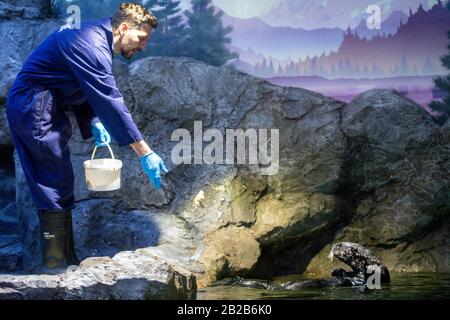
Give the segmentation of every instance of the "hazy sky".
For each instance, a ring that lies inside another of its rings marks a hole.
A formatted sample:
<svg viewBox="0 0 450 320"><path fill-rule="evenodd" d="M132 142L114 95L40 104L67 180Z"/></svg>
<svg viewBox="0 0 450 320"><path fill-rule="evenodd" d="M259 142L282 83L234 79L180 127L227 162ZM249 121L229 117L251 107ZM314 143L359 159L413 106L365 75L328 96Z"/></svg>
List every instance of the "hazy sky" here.
<svg viewBox="0 0 450 320"><path fill-rule="evenodd" d="M236 17L243 18L249 18L257 16L277 3L281 0L212 0L215 5L225 11L229 15ZM184 10L189 9L191 0L180 0L180 7ZM435 4L438 0L422 0L422 3L426 4L430 7ZM388 3L392 2L392 0L374 0L374 3ZM315 0L319 3L326 4L327 0ZM407 6L409 0L403 0L406 8ZM296 0L299 1L304 1L302 0Z"/></svg>
<svg viewBox="0 0 450 320"><path fill-rule="evenodd" d="M235 17L244 18L248 18L253 17L258 15L266 9L270 7L280 0L213 0L213 2L216 6L220 8L228 14ZM181 0L180 6L183 10L190 8L190 0Z"/></svg>
<svg viewBox="0 0 450 320"><path fill-rule="evenodd" d="M213 3L219 7L223 10L229 15L241 18L248 18L252 17L257 16L265 10L271 7L275 3L279 0L213 0Z"/></svg>

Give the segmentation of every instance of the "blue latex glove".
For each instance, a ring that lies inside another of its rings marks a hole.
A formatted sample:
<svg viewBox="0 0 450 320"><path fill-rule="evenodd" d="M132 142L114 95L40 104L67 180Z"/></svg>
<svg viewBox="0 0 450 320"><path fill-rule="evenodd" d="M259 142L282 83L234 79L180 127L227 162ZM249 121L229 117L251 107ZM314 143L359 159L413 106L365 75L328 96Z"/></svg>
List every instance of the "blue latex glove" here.
<svg viewBox="0 0 450 320"><path fill-rule="evenodd" d="M169 171L164 164L163 160L155 153L153 151L148 154L140 157L141 164L144 172L149 176L149 178L156 189L160 189L161 185L161 172L166 173Z"/></svg>
<svg viewBox="0 0 450 320"><path fill-rule="evenodd" d="M105 146L111 142L111 138L109 134L101 122L97 122L96 124L91 127L91 131L96 141L96 145L97 147L101 147Z"/></svg>

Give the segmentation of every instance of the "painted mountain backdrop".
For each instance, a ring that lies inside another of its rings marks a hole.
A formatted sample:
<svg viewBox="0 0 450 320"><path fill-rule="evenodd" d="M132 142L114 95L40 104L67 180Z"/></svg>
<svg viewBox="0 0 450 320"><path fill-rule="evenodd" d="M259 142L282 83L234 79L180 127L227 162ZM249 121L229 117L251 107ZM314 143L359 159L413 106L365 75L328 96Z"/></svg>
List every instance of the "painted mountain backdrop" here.
<svg viewBox="0 0 450 320"><path fill-rule="evenodd" d="M269 25L276 26L288 26L307 29L330 28L339 28L344 29L349 26L353 28L357 26L361 20L366 20L369 15L366 11L369 6L374 4L380 7L381 11L383 17L387 17L395 11L400 11L407 14L410 8L417 8L422 2L426 10L437 1L405 0L307 0L280 0L259 16Z"/></svg>
<svg viewBox="0 0 450 320"><path fill-rule="evenodd" d="M306 30L299 28L269 26L258 17L244 20L224 16L224 23L233 26L232 39L232 48L240 54L240 58L234 62L238 68L255 75L263 77L280 76L315 75L331 78L385 77L396 76L445 74L445 70L440 63L440 57L445 54L447 41L446 33L450 27L450 12L439 1L427 12L421 4L415 12L411 10L408 16L400 11L394 11L382 24L381 30L370 30L362 22L353 29L342 30L337 28L331 29L322 28L314 30Z"/></svg>
<svg viewBox="0 0 450 320"><path fill-rule="evenodd" d="M239 58L231 62L240 70L267 79L273 83L285 86L296 86L320 92L348 102L356 95L365 90L382 87L396 89L422 105L429 111L428 105L434 98L442 98L442 93L435 89L433 79L437 75L443 75L447 72L439 59L447 53L447 33L450 28L450 11L446 8L447 2L439 1L400 0L386 1L347 0L349 1L280 0L259 16L247 19L225 15L223 19L224 24L233 26L231 49L239 54ZM380 29L368 29L366 7L374 3L380 6L382 20Z"/></svg>
<svg viewBox="0 0 450 320"><path fill-rule="evenodd" d="M450 28L450 11L437 5L427 12L422 7L410 17L405 25L401 24L395 35L377 36L369 40L360 37L349 29L345 34L343 41L338 50L328 55L317 56L299 62L297 66L300 74L327 76L331 78L338 76L351 78L371 76L373 77L444 74L445 70L439 62L439 58L446 52L446 30Z"/></svg>
<svg viewBox="0 0 450 320"><path fill-rule="evenodd" d="M338 47L342 41L342 37L343 31L338 28L329 29L323 28L312 30L307 30L299 28L285 27L273 27L263 22L260 18L256 17L249 19L240 19L224 15L223 20L224 25L229 25L233 27L231 35L233 47L240 48L246 50L250 49L262 54L265 57L271 57L282 60L282 59L304 57L308 55L317 54L324 52L329 52L333 49ZM245 61L250 63L254 63L259 61Z"/></svg>

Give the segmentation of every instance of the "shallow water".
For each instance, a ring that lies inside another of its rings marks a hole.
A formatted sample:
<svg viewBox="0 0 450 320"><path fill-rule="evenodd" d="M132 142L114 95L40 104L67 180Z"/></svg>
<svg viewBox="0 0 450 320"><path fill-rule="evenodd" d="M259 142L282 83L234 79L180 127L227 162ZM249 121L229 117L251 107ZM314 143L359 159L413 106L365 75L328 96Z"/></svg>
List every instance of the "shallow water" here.
<svg viewBox="0 0 450 320"><path fill-rule="evenodd" d="M416 299L420 300L429 299L450 299L450 274L434 273L400 273L398 274L391 274L391 283L387 285L382 285L382 289L370 290L354 287L333 287L317 289L304 289L300 291L290 291L286 290L276 291L272 291L248 288L236 286L221 286L198 289L197 300L248 300L271 299L300 299L323 300L344 300L349 299L353 300L392 299ZM313 279L310 277L298 276L279 277L274 279L276 283L298 280Z"/></svg>

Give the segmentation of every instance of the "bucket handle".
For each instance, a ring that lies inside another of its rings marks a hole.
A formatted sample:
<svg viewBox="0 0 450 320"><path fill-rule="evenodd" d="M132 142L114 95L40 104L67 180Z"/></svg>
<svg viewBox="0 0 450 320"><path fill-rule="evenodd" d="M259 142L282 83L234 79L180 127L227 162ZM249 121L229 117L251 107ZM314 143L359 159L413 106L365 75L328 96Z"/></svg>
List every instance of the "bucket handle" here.
<svg viewBox="0 0 450 320"><path fill-rule="evenodd" d="M109 150L113 160L115 159L113 152L109 144L110 143L106 143L106 147L107 146ZM97 149L97 145L96 144L93 152L93 153L91 157L91 160L93 160Z"/></svg>

